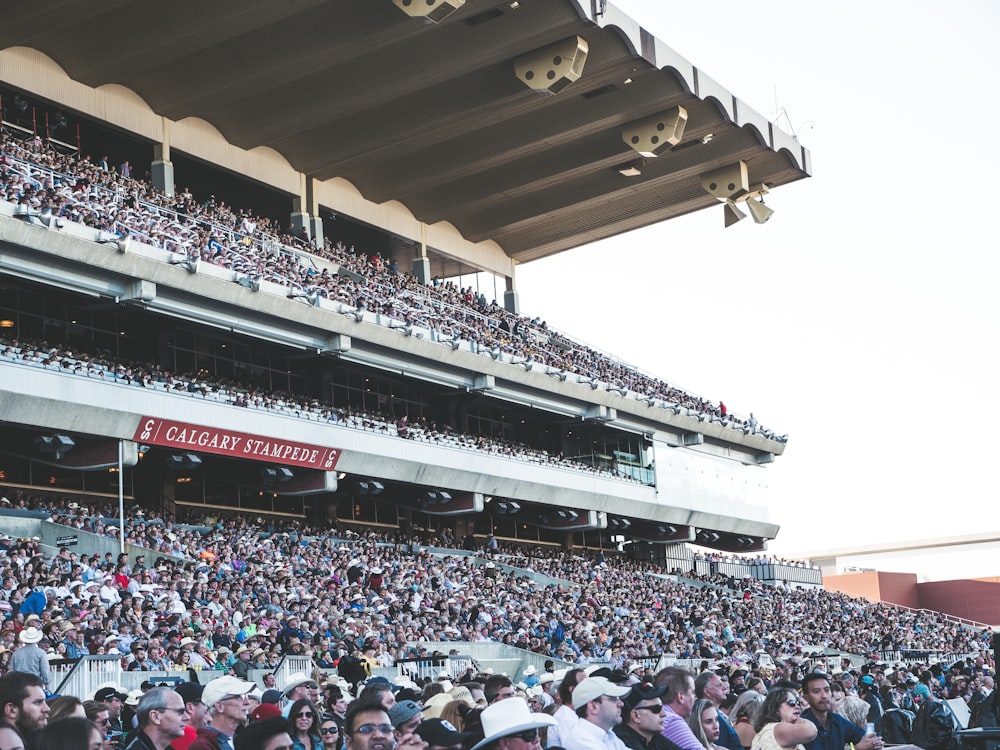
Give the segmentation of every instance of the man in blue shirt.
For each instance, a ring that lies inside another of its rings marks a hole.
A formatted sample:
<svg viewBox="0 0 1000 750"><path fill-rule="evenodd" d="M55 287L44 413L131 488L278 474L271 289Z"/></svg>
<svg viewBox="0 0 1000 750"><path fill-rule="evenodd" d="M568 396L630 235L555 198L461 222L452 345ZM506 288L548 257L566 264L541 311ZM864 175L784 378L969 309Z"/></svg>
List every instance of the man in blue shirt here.
<svg viewBox="0 0 1000 750"><path fill-rule="evenodd" d="M882 750L883 746L882 738L875 734L865 735L864 730L841 716L832 712L832 694L828 675L820 672L811 672L802 679L802 690L809 708L801 714L801 718L809 720L816 725L818 732L816 739L806 745L807 750L843 750L849 742L855 750Z"/></svg>

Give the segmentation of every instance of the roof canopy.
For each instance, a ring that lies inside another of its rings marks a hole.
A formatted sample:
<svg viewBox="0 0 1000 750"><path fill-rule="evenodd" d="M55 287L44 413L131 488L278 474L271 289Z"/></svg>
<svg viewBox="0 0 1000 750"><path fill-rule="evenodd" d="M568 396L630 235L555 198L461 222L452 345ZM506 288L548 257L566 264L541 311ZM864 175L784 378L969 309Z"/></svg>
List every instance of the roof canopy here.
<svg viewBox="0 0 1000 750"><path fill-rule="evenodd" d="M748 185L778 186L809 176L808 152L612 6L583 8L577 0L444 0L425 3L443 16L436 23L409 16L402 8L425 6L409 0L233 0L149 2L63 0L52 3L17 3L5 9L0 48L27 46L44 52L76 80L93 87L116 83L138 92L156 113L175 121L197 116L213 124L228 141L246 150L267 145L283 155L296 170L320 180L346 178L371 202L398 201L427 225L447 220L469 241L495 240L515 262L524 262L720 203L701 185L704 172L745 162ZM649 135L679 140L657 156L643 156L627 142L635 136L640 142ZM555 93L529 87L550 79Z"/></svg>

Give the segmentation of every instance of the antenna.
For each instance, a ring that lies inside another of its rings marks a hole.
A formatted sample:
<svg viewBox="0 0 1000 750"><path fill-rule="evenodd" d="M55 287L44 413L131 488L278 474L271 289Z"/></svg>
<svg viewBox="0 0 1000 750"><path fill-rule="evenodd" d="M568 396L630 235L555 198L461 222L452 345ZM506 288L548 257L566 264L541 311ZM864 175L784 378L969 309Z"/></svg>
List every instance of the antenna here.
<svg viewBox="0 0 1000 750"><path fill-rule="evenodd" d="M792 136L794 140L798 141L800 132L813 129L814 125L814 121L808 120L802 123L796 128L792 121L787 109L783 106L779 106L778 99L777 89L775 86L775 123L787 130Z"/></svg>

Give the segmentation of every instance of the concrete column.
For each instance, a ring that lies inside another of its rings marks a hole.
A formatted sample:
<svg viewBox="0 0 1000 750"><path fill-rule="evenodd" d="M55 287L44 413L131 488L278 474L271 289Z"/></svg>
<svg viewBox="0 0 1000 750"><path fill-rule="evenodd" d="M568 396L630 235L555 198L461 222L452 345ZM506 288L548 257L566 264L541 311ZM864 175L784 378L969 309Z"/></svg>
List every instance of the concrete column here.
<svg viewBox="0 0 1000 750"><path fill-rule="evenodd" d="M504 293L504 309L509 312L518 315L520 314L519 295L515 288L515 281L513 276L505 277L506 289Z"/></svg>
<svg viewBox="0 0 1000 750"><path fill-rule="evenodd" d="M431 276L429 259L427 255L426 234L426 225L421 221L421 233L420 244L418 250L418 255L413 259L411 268L414 275L420 284L430 285L432 280Z"/></svg>
<svg viewBox="0 0 1000 750"><path fill-rule="evenodd" d="M412 272L420 284L431 285L431 276L429 259L426 257L418 257L413 258L412 265Z"/></svg>
<svg viewBox="0 0 1000 750"><path fill-rule="evenodd" d="M168 141L161 144L154 144L154 159L151 165L151 176L154 187L164 195L172 197L174 193L174 168L170 156L170 147Z"/></svg>

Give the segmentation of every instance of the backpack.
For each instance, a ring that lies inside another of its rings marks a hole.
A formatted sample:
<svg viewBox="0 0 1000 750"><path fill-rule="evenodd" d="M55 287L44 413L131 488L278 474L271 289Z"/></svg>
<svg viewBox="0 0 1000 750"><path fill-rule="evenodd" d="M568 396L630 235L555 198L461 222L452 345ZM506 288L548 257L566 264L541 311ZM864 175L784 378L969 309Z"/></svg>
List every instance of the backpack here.
<svg viewBox="0 0 1000 750"><path fill-rule="evenodd" d="M915 718L915 714L911 711L894 707L886 710L883 715L876 724L875 733L882 737L886 744L910 744Z"/></svg>
<svg viewBox="0 0 1000 750"><path fill-rule="evenodd" d="M944 702L937 700L924 701L915 717L910 737L910 742L925 750L955 750L959 744L953 733L961 728L950 709Z"/></svg>

